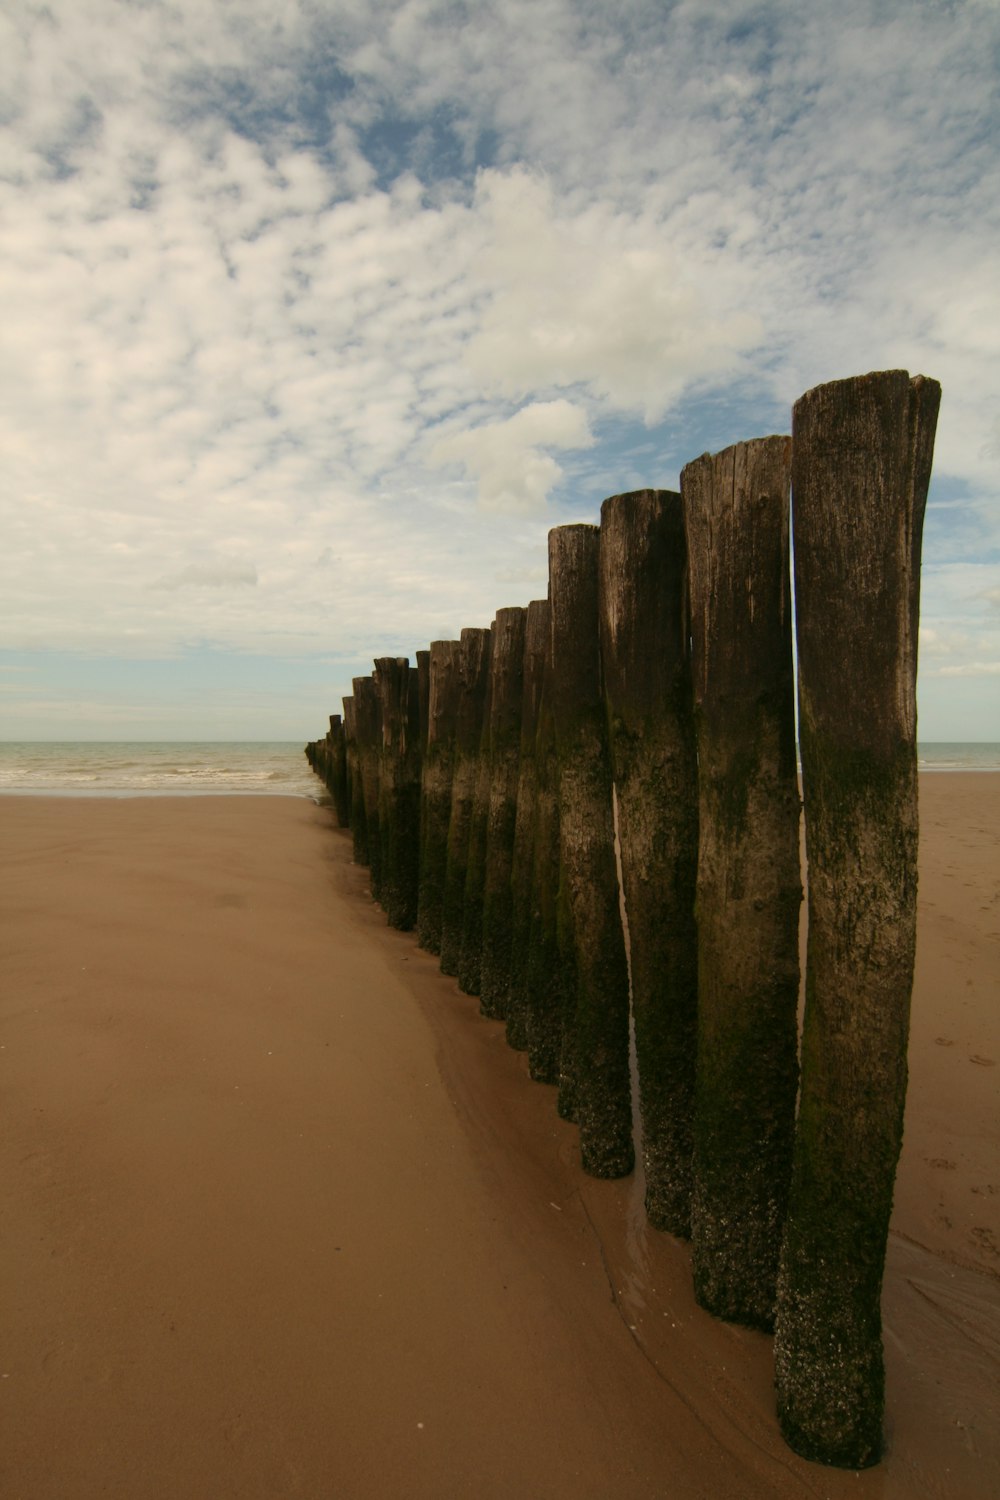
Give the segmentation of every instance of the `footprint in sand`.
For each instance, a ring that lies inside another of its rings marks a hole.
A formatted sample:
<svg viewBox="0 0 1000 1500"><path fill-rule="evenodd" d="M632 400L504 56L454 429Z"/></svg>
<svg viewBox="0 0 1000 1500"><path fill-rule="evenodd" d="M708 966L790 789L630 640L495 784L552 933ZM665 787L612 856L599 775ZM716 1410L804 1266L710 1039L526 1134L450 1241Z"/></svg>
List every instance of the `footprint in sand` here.
<svg viewBox="0 0 1000 1500"><path fill-rule="evenodd" d="M935 1038L935 1043L940 1046L950 1047L954 1045L953 1041L947 1038L938 1036L940 1037Z"/></svg>
<svg viewBox="0 0 1000 1500"><path fill-rule="evenodd" d="M956 1166L956 1162L947 1159L939 1158L930 1159L926 1159L928 1165L935 1168L954 1170Z"/></svg>
<svg viewBox="0 0 1000 1500"><path fill-rule="evenodd" d="M1000 1248L992 1231L988 1227L976 1226L970 1232L970 1237L979 1248L996 1257L1000 1257Z"/></svg>
<svg viewBox="0 0 1000 1500"><path fill-rule="evenodd" d="M969 1059L973 1063L983 1066L994 1066L995 1062L992 1058L988 1058L977 1054L972 1054Z"/></svg>

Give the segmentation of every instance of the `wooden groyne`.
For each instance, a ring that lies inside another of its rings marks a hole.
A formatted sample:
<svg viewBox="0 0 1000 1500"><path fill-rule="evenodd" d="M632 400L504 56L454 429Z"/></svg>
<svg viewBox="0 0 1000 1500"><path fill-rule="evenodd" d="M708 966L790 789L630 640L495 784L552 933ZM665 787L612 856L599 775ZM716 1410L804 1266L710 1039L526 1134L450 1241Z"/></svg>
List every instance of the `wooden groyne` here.
<svg viewBox="0 0 1000 1500"><path fill-rule="evenodd" d="M416 928L418 939L527 1056L530 1078L558 1086L557 1109L579 1125L582 1170L607 1177L633 1170L631 1023L648 1219L654 1227L691 1240L695 1296L716 1316L775 1332L777 1414L787 1442L807 1459L857 1469L881 1455L884 1396L880 1295L893 1185L901 1140L916 917L917 798L915 685L921 539L941 387L896 370L819 386L795 403L791 435L753 439L686 465L679 493L649 489L610 498L597 525L558 526L549 535L549 598L499 612L490 630L470 629L409 659L379 659L307 753L392 925ZM808 952L802 1037L798 1036L798 927L804 872L808 891ZM796 760L793 636L797 644L802 802ZM799 825L803 811L808 863L800 870ZM790 535L794 538L795 610L790 579Z"/></svg>

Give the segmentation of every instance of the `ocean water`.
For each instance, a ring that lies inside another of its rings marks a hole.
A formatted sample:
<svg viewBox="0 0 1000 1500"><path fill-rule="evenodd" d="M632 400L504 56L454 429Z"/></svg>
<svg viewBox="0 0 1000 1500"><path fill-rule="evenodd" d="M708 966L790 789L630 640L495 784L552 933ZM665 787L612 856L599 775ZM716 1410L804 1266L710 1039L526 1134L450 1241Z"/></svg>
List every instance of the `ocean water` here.
<svg viewBox="0 0 1000 1500"><path fill-rule="evenodd" d="M1000 771L1000 743L992 742L918 742L918 767L920 771Z"/></svg>
<svg viewBox="0 0 1000 1500"><path fill-rule="evenodd" d="M306 762L303 743L294 742L165 742L0 742L0 793L76 796L123 796L223 794L292 795L324 800L325 790Z"/></svg>
<svg viewBox="0 0 1000 1500"><path fill-rule="evenodd" d="M302 795L316 801L326 800L325 790L306 762L303 744L292 742L0 742L0 793L91 796L234 794ZM917 747L920 771L1000 771L1000 743L930 743Z"/></svg>

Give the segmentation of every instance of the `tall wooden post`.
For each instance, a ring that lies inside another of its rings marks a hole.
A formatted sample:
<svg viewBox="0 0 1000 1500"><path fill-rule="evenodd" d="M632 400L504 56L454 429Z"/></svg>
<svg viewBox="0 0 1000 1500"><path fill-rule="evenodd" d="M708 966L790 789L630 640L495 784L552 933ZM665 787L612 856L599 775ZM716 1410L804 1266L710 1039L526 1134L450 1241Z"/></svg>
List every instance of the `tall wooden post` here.
<svg viewBox="0 0 1000 1500"><path fill-rule="evenodd" d="M498 610L493 629L489 731L489 794L483 894L482 940L480 971L480 1009L485 1016L506 1020L509 994L512 932L512 865L517 806L526 619L527 609L519 607Z"/></svg>
<svg viewBox="0 0 1000 1500"><path fill-rule="evenodd" d="M330 729L327 737L328 757L326 781L333 803L338 825L343 828L348 827L350 822L350 811L347 788L346 746L343 722L339 714L330 715Z"/></svg>
<svg viewBox="0 0 1000 1500"><path fill-rule="evenodd" d="M699 1003L692 1211L692 1266L696 1299L722 1318L762 1328L772 1327L777 1270L790 1174L797 1076L798 925L801 894L788 537L790 439L778 436L739 444L686 465L681 477L688 540L693 670L699 761L699 854L697 892Z"/></svg>
<svg viewBox="0 0 1000 1500"><path fill-rule="evenodd" d="M646 1211L652 1225L686 1238L690 1231L690 1199L697 1018L697 934L695 908L698 836L698 792L689 641L686 544L681 496L675 492L646 490L609 498L601 508L600 549L601 650L612 765L618 803L618 829L629 938L633 1011L641 1112Z"/></svg>
<svg viewBox="0 0 1000 1500"><path fill-rule="evenodd" d="M367 835L367 848L373 898L381 903L382 875L382 849L379 816L379 765L382 733L381 726L381 707L378 689L373 677L352 678L359 771L364 806Z"/></svg>
<svg viewBox="0 0 1000 1500"><path fill-rule="evenodd" d="M485 685L481 710L479 743L466 860L465 888L463 892L461 945L456 976L459 987L466 994L476 996L480 995L485 867L491 779L490 732L492 685L492 663L496 631L495 619L489 631Z"/></svg>
<svg viewBox="0 0 1000 1500"><path fill-rule="evenodd" d="M909 1015L915 945L918 832L915 693L921 541L940 394L938 382L895 370L818 386L796 402L793 418L794 537L801 746L808 862L809 924L801 1089L792 1189L779 1286L775 1349L779 1419L790 1446L809 1459L856 1469L876 1462L881 1452L884 1387L880 1294L895 1171L902 1136Z"/></svg>
<svg viewBox="0 0 1000 1500"><path fill-rule="evenodd" d="M560 952L559 930L560 838L558 762L552 709L553 685L551 609L547 600L541 618L545 632L535 747L535 797L530 898L530 929L525 981L525 1027L530 1077L539 1082L559 1085L564 1053L564 1025L569 999L575 992L572 967L566 955ZM573 1117L575 1105L567 1086L560 1087L559 1106L567 1117Z"/></svg>
<svg viewBox="0 0 1000 1500"><path fill-rule="evenodd" d="M453 767L457 710L460 688L460 643L456 641L434 641L430 645L428 675L428 721L422 773L421 820L421 857L418 911L418 939L420 946L435 954L440 953L443 902L447 863L448 834L451 812Z"/></svg>
<svg viewBox="0 0 1000 1500"><path fill-rule="evenodd" d="M535 600L528 605L526 613L516 812L511 874L511 934L506 1036L509 1046L519 1050L527 1050L527 971L532 915L532 884L537 787L536 741L544 668L548 652L549 625L548 602Z"/></svg>
<svg viewBox="0 0 1000 1500"><path fill-rule="evenodd" d="M416 923L419 881L420 763L418 681L417 668L410 669L408 658L377 658L374 669L381 707L382 734L379 789L379 818L382 847L382 902L390 925L407 931Z"/></svg>
<svg viewBox="0 0 1000 1500"><path fill-rule="evenodd" d="M416 652L416 671L417 719L421 765L427 744L429 723L430 671L430 649L421 649Z"/></svg>
<svg viewBox="0 0 1000 1500"><path fill-rule="evenodd" d="M598 606L598 526L570 525L549 532L549 588L552 636L552 707L559 772L560 847L560 951L573 968L576 980L563 1040L569 1056L568 1075L580 1133L582 1165L591 1176L624 1176L634 1165L629 1058L629 986L615 857L611 769L601 685Z"/></svg>
<svg viewBox="0 0 1000 1500"><path fill-rule="evenodd" d="M451 806L442 910L441 969L445 974L456 975L461 961L464 905L470 835L478 771L483 712L488 681L490 632L486 629L466 628L461 633L459 660L459 693L457 706Z"/></svg>
<svg viewBox="0 0 1000 1500"><path fill-rule="evenodd" d="M367 825L357 740L356 717L356 705L353 695L342 698L344 716L345 750L354 863L365 866L369 863Z"/></svg>

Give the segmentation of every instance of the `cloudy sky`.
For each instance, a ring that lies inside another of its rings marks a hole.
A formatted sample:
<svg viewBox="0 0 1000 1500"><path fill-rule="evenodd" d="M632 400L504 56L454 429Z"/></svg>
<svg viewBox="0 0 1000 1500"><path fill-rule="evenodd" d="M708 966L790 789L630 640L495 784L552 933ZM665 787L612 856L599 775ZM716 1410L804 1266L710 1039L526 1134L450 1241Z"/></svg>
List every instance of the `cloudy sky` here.
<svg viewBox="0 0 1000 1500"><path fill-rule="evenodd" d="M811 384L893 366L939 378L944 391L925 538L919 707L922 739L1000 739L1000 7L991 0L438 0L7 0L0 28L0 738L314 738L375 654L406 654L546 592L546 531L567 521L595 521L604 496L644 485L673 488L687 460L738 440L789 429L791 403Z"/></svg>

